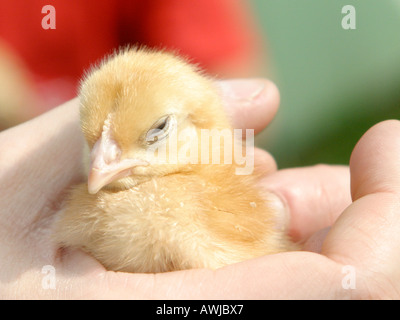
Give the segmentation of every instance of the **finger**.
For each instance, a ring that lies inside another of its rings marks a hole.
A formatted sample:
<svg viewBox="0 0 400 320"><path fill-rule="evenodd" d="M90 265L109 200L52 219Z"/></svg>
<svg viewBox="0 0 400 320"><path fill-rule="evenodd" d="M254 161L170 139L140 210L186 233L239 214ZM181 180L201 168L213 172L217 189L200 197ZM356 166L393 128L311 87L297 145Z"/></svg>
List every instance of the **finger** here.
<svg viewBox="0 0 400 320"><path fill-rule="evenodd" d="M317 231L332 225L337 218L347 206L351 203L350 190L350 180L348 167L342 166L337 166L320 165L316 166L301 168L280 170L273 174L266 176L261 182L266 189L278 196L282 203L281 207L283 211L282 214L287 216L289 233L294 241L304 241Z"/></svg>
<svg viewBox="0 0 400 320"><path fill-rule="evenodd" d="M217 82L220 88L225 106L229 115L231 116L234 127L240 129L254 129L256 133L262 131L271 121L277 112L280 100L279 91L274 83L266 79L236 79L232 80L226 80Z"/></svg>
<svg viewBox="0 0 400 320"><path fill-rule="evenodd" d="M329 233L323 245L322 252L337 261L362 266L362 270L366 270L369 276L373 275L374 279L373 283L379 283L379 280L392 281L392 285L400 282L400 256L398 252L400 245L400 221L399 217L400 207L400 121L387 121L379 124L370 129L360 140L353 152L350 164L351 173L352 191L354 202L340 217ZM396 289L395 284L392 288Z"/></svg>
<svg viewBox="0 0 400 320"><path fill-rule="evenodd" d="M368 194L380 192L389 192L400 193L400 167L398 159L400 158L400 141L399 134L400 122L395 120L381 122L365 133L356 146L350 160L352 193L353 199L355 200Z"/></svg>
<svg viewBox="0 0 400 320"><path fill-rule="evenodd" d="M291 252L254 259L213 271L204 269L198 270L192 270L155 274L143 274L107 273L108 292L106 296L115 295L129 299L135 298L148 299L330 299L347 296L352 293L343 289L341 284L343 276L341 266L323 256L307 252ZM303 290L306 282L308 290Z"/></svg>
<svg viewBox="0 0 400 320"><path fill-rule="evenodd" d="M259 148L254 148L254 172L258 175L266 176L277 170L277 165L274 158L273 158L271 154L264 150Z"/></svg>

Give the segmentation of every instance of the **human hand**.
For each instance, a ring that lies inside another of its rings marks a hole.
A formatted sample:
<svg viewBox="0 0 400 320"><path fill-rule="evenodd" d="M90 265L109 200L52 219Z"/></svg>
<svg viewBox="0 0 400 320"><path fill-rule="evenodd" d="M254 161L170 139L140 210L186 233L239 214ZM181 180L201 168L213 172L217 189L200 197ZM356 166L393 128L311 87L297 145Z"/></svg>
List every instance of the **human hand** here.
<svg viewBox="0 0 400 320"><path fill-rule="evenodd" d="M399 188L399 169L395 167L400 147L400 125L396 122L383 123L369 131L356 147L351 160L352 194L356 201L341 214L350 203L348 168L323 166L277 171L272 157L260 149L256 153L256 161L263 164L271 173L261 181L262 186L277 194L276 206L289 217L288 227L293 238L304 243L306 248L316 251L321 242L311 240L318 230L334 224L322 245L320 254L312 252L292 252L258 258L216 270L191 270L157 274L131 274L107 271L93 258L78 250L60 250L51 243L51 225L69 186L81 181L81 147L83 143L79 128L77 100L73 100L31 121L0 134L0 163L3 169L0 178L0 204L3 209L0 218L0 286L1 298L32 299L38 298L129 299L166 299L217 298L221 299L292 298L394 297L399 293L396 252L397 224L395 217ZM222 83L225 101L237 128L255 128L256 132L266 126L274 116L279 104L279 93L272 83L264 80L250 81L235 80ZM355 267L357 283L356 290L344 290L342 267L347 264ZM49 275L42 272L44 266L50 266L54 269L55 288L48 287L43 281ZM373 152L377 144L380 152ZM387 163L381 167L382 159ZM378 274L372 279L371 273Z"/></svg>

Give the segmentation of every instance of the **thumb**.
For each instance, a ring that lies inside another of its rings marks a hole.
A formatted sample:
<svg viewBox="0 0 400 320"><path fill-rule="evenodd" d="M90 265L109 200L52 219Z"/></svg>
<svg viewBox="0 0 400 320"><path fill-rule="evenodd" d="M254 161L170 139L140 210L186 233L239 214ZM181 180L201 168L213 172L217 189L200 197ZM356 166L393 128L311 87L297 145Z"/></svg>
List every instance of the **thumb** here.
<svg viewBox="0 0 400 320"><path fill-rule="evenodd" d="M352 196L354 201L341 215L328 234L322 248L322 253L338 262L346 264L353 264L362 274L365 280L375 280L371 283L380 284L376 289L379 293L380 288L393 288L399 292L400 274L400 256L398 252L400 245L400 221L399 217L400 207L400 121L387 121L378 124L371 128L360 140L353 152L350 163ZM391 284L387 285L388 280Z"/></svg>

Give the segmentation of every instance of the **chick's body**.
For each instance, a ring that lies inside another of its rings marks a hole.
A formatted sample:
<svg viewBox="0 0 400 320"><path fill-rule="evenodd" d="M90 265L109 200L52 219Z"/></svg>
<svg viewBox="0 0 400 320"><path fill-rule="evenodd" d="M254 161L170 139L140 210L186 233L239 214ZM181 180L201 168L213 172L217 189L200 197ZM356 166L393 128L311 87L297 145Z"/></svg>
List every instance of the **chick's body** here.
<svg viewBox="0 0 400 320"><path fill-rule="evenodd" d="M218 94L212 82L183 60L167 53L142 50L125 50L113 56L89 74L83 81L80 94L81 102L81 124L88 146L85 162L88 170L88 182L75 187L55 226L55 239L63 246L80 247L90 253L109 270L133 272L159 272L201 267L216 268L254 257L289 250L292 246L283 231L277 228L278 217L268 205L267 196L257 186L257 177L253 175L236 175L235 164L223 164L201 163L200 159L210 148L199 145L200 132L205 129L232 129L225 114ZM188 162L179 157L171 157L171 147L174 141L178 143L172 150L180 150L187 145L200 147L194 157L197 161ZM167 156L158 160L149 156L149 149L167 150ZM173 140L183 132L185 141ZM222 153L229 143L229 139L221 148Z"/></svg>

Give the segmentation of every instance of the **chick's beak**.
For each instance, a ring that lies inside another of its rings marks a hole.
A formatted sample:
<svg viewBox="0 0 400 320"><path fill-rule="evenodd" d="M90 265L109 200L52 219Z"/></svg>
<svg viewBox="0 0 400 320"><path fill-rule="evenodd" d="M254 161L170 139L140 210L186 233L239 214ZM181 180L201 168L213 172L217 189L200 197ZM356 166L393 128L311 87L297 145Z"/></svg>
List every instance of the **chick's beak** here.
<svg viewBox="0 0 400 320"><path fill-rule="evenodd" d="M132 168L139 166L147 166L149 162L139 159L121 159L122 152L115 141L107 137L102 136L95 144L91 152L91 157L90 168L88 178L88 191L91 195L97 193L101 188L114 181L128 176L132 174Z"/></svg>

